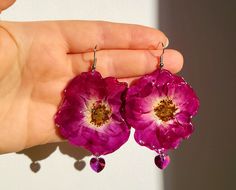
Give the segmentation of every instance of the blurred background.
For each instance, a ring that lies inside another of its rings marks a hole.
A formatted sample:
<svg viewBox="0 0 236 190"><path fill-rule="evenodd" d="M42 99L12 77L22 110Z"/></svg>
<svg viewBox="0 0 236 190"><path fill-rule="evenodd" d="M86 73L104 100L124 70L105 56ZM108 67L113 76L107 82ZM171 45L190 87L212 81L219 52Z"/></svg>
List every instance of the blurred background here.
<svg viewBox="0 0 236 190"><path fill-rule="evenodd" d="M106 20L116 22L135 23L159 28L166 33L170 40L170 47L181 51L185 58L185 64L183 70L180 74L193 86L200 98L201 104L199 114L194 120L196 130L190 140L183 142L179 149L171 152L172 163L164 172L157 170L153 162L155 154L144 148L137 146L132 137L124 147L113 154L106 156L107 164L106 169L100 174L96 174L89 168L88 163L90 158L88 152L82 149L76 149L65 143L54 144L36 147L14 154L0 155L0 175L1 181L0 190L28 190L55 189L60 190L69 189L92 190L116 190L120 189L141 190L213 190L236 189L236 125L233 120L236 114L236 62L235 55L236 14L235 10L236 4L234 0L223 1L203 0L194 1L184 0L175 1L171 0L89 0L85 1L81 0L49 0L18 0L15 4L1 15L2 20L26 21L33 20L77 19L96 20Z"/></svg>
<svg viewBox="0 0 236 190"><path fill-rule="evenodd" d="M200 111L195 121L196 130L191 139L183 143L180 149L172 152L172 163L168 169L164 172L164 184L165 190L213 190L236 189L236 124L234 120L236 116L236 49L235 45L236 41L236 1L232 0L225 1L211 0L200 0L196 1L180 0L176 1L170 0L160 0L158 15L160 28L170 39L170 47L176 48L182 52L185 58L185 64L183 70L180 74L184 76L186 80L190 82L197 92L201 101Z"/></svg>

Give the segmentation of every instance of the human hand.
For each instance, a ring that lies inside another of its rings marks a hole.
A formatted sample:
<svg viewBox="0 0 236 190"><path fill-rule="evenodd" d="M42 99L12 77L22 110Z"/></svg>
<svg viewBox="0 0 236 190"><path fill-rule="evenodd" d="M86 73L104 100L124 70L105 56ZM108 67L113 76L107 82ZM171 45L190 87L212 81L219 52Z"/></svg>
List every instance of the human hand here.
<svg viewBox="0 0 236 190"><path fill-rule="evenodd" d="M61 93L68 82L74 77L84 71L89 71L93 58L93 48L97 44L97 69L104 77L111 76L117 77L121 81L131 82L138 77L151 72L157 68L157 58L162 52L162 50L155 50L159 43L168 44L167 37L158 30L142 26L122 24L118 24L106 22L78 21L50 21L48 22L28 22L24 23L6 22L0 22L0 103L1 107L0 112L0 153L12 152L19 151L26 148L41 144L62 141L55 126L53 118L61 99ZM174 50L166 49L164 56L165 68L173 72L177 72L182 68L183 60L182 55Z"/></svg>
<svg viewBox="0 0 236 190"><path fill-rule="evenodd" d="M4 10L11 6L11 5L15 3L16 0L0 0L1 1L0 4L0 13Z"/></svg>

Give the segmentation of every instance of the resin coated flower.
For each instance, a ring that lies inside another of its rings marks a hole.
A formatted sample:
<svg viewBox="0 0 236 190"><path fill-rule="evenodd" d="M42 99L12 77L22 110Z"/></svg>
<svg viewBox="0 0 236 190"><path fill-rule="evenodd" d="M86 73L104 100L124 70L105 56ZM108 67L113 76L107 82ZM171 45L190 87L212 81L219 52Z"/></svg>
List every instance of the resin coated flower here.
<svg viewBox="0 0 236 190"><path fill-rule="evenodd" d="M77 146L81 146L87 149L97 156L108 154L116 150L128 140L130 133L130 129L122 117L123 105L123 98L124 94L127 90L127 84L118 82L114 77L103 78L98 72L94 71L95 72L85 72L76 77L69 83L64 91L63 100L55 117L55 122L59 129L60 134L65 138L69 140L69 142Z"/></svg>
<svg viewBox="0 0 236 190"><path fill-rule="evenodd" d="M126 112L126 120L135 129L135 140L141 145L156 151L160 149L168 150L169 149L177 148L182 139L185 139L189 137L193 131L193 127L191 123L191 119L197 112L199 105L199 100L191 87L182 78L172 74L168 71L163 69L159 69L154 72L139 79L134 85L130 87L127 93L125 110Z"/></svg>

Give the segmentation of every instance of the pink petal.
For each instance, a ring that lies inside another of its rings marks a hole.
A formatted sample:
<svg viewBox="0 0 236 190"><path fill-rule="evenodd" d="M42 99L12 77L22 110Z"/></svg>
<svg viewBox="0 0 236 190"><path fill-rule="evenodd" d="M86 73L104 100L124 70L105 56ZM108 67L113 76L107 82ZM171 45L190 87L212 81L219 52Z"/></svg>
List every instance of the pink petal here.
<svg viewBox="0 0 236 190"><path fill-rule="evenodd" d="M127 84L118 82L116 78L110 77L103 79L99 73L95 71L94 73L91 72L83 73L71 80L64 91L62 103L60 105L57 113L55 117L55 122L59 127L59 132L64 138L68 139L71 144L84 147L90 151L95 155L107 154L115 151L128 140L130 133L130 129L122 115L124 94L127 90ZM91 108L88 107L91 100L99 102L105 102L111 108L111 118L104 124L100 126L96 126L92 123L87 118Z"/></svg>

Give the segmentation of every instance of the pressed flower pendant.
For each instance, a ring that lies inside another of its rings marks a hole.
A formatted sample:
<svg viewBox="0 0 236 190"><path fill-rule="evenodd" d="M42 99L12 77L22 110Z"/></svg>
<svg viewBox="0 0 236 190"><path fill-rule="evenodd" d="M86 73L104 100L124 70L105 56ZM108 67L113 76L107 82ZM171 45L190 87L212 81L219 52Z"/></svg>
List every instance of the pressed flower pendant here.
<svg viewBox="0 0 236 190"><path fill-rule="evenodd" d="M133 85L128 90L126 98L126 104L125 108L127 121L135 130L134 136L137 143L150 149L156 151L158 155L156 156L155 161L156 166L162 169L166 168L170 161L167 151L170 149L176 149L180 143L182 139L187 139L192 133L194 129L190 119L196 114L199 107L199 100L192 88L187 83L183 78L172 74L168 71L162 68L163 64L162 54L160 58L160 69L158 69L152 73L141 78Z"/></svg>
<svg viewBox="0 0 236 190"><path fill-rule="evenodd" d="M156 152L157 156L154 158L154 162L158 168L165 169L170 162L170 158L167 152L171 149L176 149L182 140L189 138L194 129L191 121L192 117L196 115L199 107L199 100L192 88L183 78L172 74L163 68L163 60L164 48L160 60L160 68L150 74L144 76L137 81L128 90L127 83L120 83L116 78L112 77L103 78L100 73L96 71L96 47L94 50L94 61L91 71L82 73L70 81L63 93L63 98L55 117L55 122L59 129L60 134L72 144L78 146L83 147L90 151L94 156L90 161L90 166L95 172L99 172L103 170L106 164L105 160L102 156L113 152L120 148L128 139L130 134L130 126L135 129L134 137L137 143L150 149Z"/></svg>
<svg viewBox="0 0 236 190"><path fill-rule="evenodd" d="M103 78L99 72L95 71L96 58L94 56L94 63L91 71L82 73L70 81L63 93L63 98L55 117L55 122L59 129L60 134L72 144L78 146L83 147L90 151L95 156L90 160L90 165L93 170L97 172L102 171L105 166L105 160L99 156L111 153L118 149L128 140L130 133L130 129L123 118L122 114L124 94L127 90L127 84L125 83L118 82L116 78L112 77Z"/></svg>

